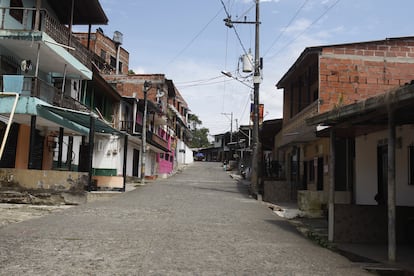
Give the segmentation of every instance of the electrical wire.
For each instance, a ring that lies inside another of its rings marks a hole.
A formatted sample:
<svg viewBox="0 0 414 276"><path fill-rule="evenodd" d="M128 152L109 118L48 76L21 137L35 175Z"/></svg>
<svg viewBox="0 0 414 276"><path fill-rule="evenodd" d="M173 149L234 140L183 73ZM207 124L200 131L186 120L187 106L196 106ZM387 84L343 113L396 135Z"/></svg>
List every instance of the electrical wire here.
<svg viewBox="0 0 414 276"><path fill-rule="evenodd" d="M278 55L283 51L290 45L294 42L301 36L311 27L315 24L325 15L342 0L337 0L335 3L330 6L317 18L308 26L301 32L295 37L290 41L284 45L281 49L271 56L270 58L273 58Z"/></svg>
<svg viewBox="0 0 414 276"><path fill-rule="evenodd" d="M305 6L309 0L305 0L303 3L295 13L293 17L292 17L288 23L282 31L271 44L269 48L265 52L263 56L264 58L267 54L279 40L286 31L296 18Z"/></svg>
<svg viewBox="0 0 414 276"><path fill-rule="evenodd" d="M241 47L242 47L244 54L246 54L247 56L248 53L243 43L237 30L235 26L233 24L232 29L233 29L238 40ZM224 0L220 0L220 2L221 2L225 12L227 16L227 18L230 18L231 17L223 1Z"/></svg>
<svg viewBox="0 0 414 276"><path fill-rule="evenodd" d="M175 60L185 52L192 44L207 28L217 17L221 12L224 9L222 8L221 7L218 11L208 22L190 41L175 57L170 60L167 64L168 65L172 64Z"/></svg>

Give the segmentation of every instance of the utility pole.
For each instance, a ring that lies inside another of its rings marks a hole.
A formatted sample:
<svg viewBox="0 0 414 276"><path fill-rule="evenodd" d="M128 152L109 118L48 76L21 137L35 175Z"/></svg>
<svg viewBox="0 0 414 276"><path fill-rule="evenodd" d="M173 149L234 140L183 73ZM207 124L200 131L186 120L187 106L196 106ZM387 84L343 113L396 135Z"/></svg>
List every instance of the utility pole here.
<svg viewBox="0 0 414 276"><path fill-rule="evenodd" d="M144 110L142 128L142 132L141 136L142 140L141 155L141 183L145 185L145 179L146 159L146 130L147 110L147 93L150 88L151 88L152 84L150 81L145 81L144 84L144 90L143 88L144 96Z"/></svg>
<svg viewBox="0 0 414 276"><path fill-rule="evenodd" d="M230 142L233 142L233 112L229 113L221 113L221 114L226 116L230 115Z"/></svg>
<svg viewBox="0 0 414 276"><path fill-rule="evenodd" d="M261 67L259 45L260 7L260 0L255 0L256 6L256 17L254 22L248 21L232 21L230 15L224 20L226 27L232 28L234 24L255 24L255 55L254 60L253 91L254 95L253 106L253 129L252 146L253 150L252 163L251 188L251 192L254 197L258 198L259 166L259 154L261 150L261 145L259 139L259 94L261 79Z"/></svg>

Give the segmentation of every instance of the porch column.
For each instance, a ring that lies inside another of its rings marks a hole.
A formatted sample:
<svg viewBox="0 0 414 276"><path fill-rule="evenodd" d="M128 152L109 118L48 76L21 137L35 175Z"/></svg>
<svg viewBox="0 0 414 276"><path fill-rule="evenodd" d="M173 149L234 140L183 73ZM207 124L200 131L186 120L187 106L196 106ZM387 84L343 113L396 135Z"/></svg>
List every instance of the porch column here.
<svg viewBox="0 0 414 276"><path fill-rule="evenodd" d="M395 168L395 158L396 136L396 130L394 118L394 113L393 109L389 106L388 115L388 178L388 257L389 261L396 261L396 223L395 225L396 217L396 191Z"/></svg>
<svg viewBox="0 0 414 276"><path fill-rule="evenodd" d="M335 145L336 135L335 131L333 127L331 127L330 134L330 151L331 153L330 157L330 161L329 168L330 166L329 177L329 195L328 206L329 210L328 213L328 237L329 241L333 242L334 240L334 215L335 193L335 165L336 153L336 149Z"/></svg>
<svg viewBox="0 0 414 276"><path fill-rule="evenodd" d="M92 186L93 166L93 159L94 143L95 123L95 118L93 114L91 112L90 116L90 120L89 137L89 153L88 175L88 190L91 191Z"/></svg>
<svg viewBox="0 0 414 276"><path fill-rule="evenodd" d="M34 115L31 116L30 135L29 149L28 158L28 169L32 169L34 166L34 161L33 150L35 147L36 128L36 118L38 118Z"/></svg>
<svg viewBox="0 0 414 276"><path fill-rule="evenodd" d="M58 142L59 146L58 151L58 155L57 168L62 168L63 149L63 142L64 130L61 126L59 129L59 133Z"/></svg>
<svg viewBox="0 0 414 276"><path fill-rule="evenodd" d="M68 171L71 171L72 169L72 159L73 145L74 141L73 136L69 136L68 142L67 157L66 164Z"/></svg>
<svg viewBox="0 0 414 276"><path fill-rule="evenodd" d="M123 167L123 187L122 189L125 193L126 187L126 180L127 172L126 174L127 166L127 161L128 143L128 136L129 135L125 134L124 139L124 150Z"/></svg>
<svg viewBox="0 0 414 276"><path fill-rule="evenodd" d="M35 20L34 29L35 31L39 31L40 23L40 11L42 3L42 0L36 0L36 7Z"/></svg>
<svg viewBox="0 0 414 276"><path fill-rule="evenodd" d="M72 0L71 5L70 18L69 29L68 46L71 46L72 34L73 23L74 13L74 4L75 6L74 0Z"/></svg>

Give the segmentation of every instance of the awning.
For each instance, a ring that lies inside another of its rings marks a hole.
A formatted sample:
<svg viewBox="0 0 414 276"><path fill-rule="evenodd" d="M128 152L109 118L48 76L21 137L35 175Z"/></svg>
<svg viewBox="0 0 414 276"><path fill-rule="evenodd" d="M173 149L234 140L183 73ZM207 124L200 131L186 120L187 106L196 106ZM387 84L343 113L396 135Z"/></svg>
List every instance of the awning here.
<svg viewBox="0 0 414 276"><path fill-rule="evenodd" d="M62 108L52 106L42 105L37 105L37 109L38 115L46 119L56 123L60 125L65 128L68 128L81 134L88 135L89 133L90 122L90 118L91 114L83 112ZM95 122L95 133L112 134L125 135L125 134L116 129L112 127L102 120L96 117Z"/></svg>
<svg viewBox="0 0 414 276"><path fill-rule="evenodd" d="M66 66L66 76L70 78L92 79L92 71L57 42L44 32L36 32L36 33L27 31L15 32L0 30L0 44L14 55L18 61L25 60L31 60L34 66L36 63L39 49L39 68L46 72L63 74ZM38 44L41 47L38 49ZM34 71L30 73L34 74ZM33 71L35 67L33 66Z"/></svg>

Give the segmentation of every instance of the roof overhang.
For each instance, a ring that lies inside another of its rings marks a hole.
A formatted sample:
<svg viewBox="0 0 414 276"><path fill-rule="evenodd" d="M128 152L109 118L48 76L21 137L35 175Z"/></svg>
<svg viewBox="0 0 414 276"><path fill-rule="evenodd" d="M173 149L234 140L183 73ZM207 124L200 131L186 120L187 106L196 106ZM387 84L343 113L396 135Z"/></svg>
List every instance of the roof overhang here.
<svg viewBox="0 0 414 276"><path fill-rule="evenodd" d="M104 25L108 24L108 19L99 1L97 0L62 0L56 1L57 0L47 1L57 15L60 21L60 23L70 25L71 19L72 1L74 9L73 14L73 25Z"/></svg>
<svg viewBox="0 0 414 276"><path fill-rule="evenodd" d="M319 114L305 120L308 125L318 125L334 127L339 131L338 136L349 136L353 137L385 129L388 125L389 116L389 112L393 111L395 125L414 124L414 84L410 84L390 91L381 95L374 97L349 105L344 106L325 113ZM328 131L324 129L317 136L324 136L328 135Z"/></svg>
<svg viewBox="0 0 414 276"><path fill-rule="evenodd" d="M91 118L95 119L95 133L107 134L112 135L125 135L125 134L112 127L103 121L101 119L97 118L95 114L76 111L68 109L51 106L43 105L37 105L37 111L38 115L46 119L59 124L65 127L82 133L83 134L87 135L89 134Z"/></svg>
<svg viewBox="0 0 414 276"><path fill-rule="evenodd" d="M69 78L92 79L92 71L90 70L65 49L64 45L59 44L44 32L38 32L20 31L22 32L0 30L0 41L1 45L13 54L17 58L21 60L31 60L33 65L33 70L35 70L36 62L39 54L39 68L43 71L49 73L58 73L63 75L66 66L66 76Z"/></svg>

